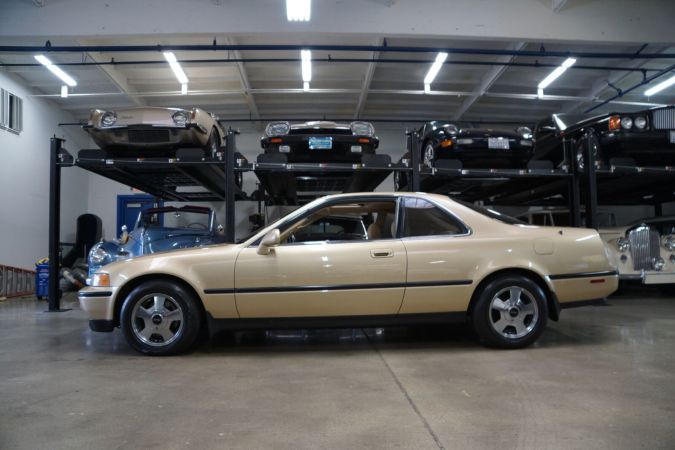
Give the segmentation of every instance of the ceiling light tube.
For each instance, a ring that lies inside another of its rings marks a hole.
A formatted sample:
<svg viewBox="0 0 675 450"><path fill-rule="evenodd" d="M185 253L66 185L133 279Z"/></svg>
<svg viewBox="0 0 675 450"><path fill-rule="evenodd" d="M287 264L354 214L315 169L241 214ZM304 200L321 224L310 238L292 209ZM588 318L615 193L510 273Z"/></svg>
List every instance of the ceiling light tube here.
<svg viewBox="0 0 675 450"><path fill-rule="evenodd" d="M311 16L311 0L286 0L286 4L287 20L292 22L295 21L309 21Z"/></svg>
<svg viewBox="0 0 675 450"><path fill-rule="evenodd" d="M48 58L43 55L35 55L34 58L43 65L51 72L69 86L73 87L77 85L77 82L70 76L57 66L52 63Z"/></svg>
<svg viewBox="0 0 675 450"><path fill-rule="evenodd" d="M430 85L434 80L448 56L448 53L443 52L439 52L435 60L424 79L424 85Z"/></svg>
<svg viewBox="0 0 675 450"><path fill-rule="evenodd" d="M302 75L303 81L306 82L310 82L312 79L311 50L301 50Z"/></svg>
<svg viewBox="0 0 675 450"><path fill-rule="evenodd" d="M567 58L560 66L556 68L545 78L538 84L538 90L541 90L542 94L540 97L543 96L543 89L547 88L550 84L558 78L570 67L575 64L576 60L575 58Z"/></svg>
<svg viewBox="0 0 675 450"><path fill-rule="evenodd" d="M163 52L164 56L166 60L169 64L180 84L183 85L187 84L189 81L185 73L172 52Z"/></svg>
<svg viewBox="0 0 675 450"><path fill-rule="evenodd" d="M663 90L674 84L675 84L675 76L672 76L672 77L662 82L651 88L650 88L644 92L645 96L650 96L662 91Z"/></svg>

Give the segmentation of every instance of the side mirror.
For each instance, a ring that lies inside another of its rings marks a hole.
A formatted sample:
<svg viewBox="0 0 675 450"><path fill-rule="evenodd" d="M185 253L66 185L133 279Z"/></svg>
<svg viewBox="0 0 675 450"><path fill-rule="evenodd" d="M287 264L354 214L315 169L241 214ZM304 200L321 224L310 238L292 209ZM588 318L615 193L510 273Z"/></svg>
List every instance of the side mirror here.
<svg viewBox="0 0 675 450"><path fill-rule="evenodd" d="M277 228L267 233L262 239L257 249L257 253L261 255L267 255L271 252L271 248L276 246L280 244L280 232Z"/></svg>

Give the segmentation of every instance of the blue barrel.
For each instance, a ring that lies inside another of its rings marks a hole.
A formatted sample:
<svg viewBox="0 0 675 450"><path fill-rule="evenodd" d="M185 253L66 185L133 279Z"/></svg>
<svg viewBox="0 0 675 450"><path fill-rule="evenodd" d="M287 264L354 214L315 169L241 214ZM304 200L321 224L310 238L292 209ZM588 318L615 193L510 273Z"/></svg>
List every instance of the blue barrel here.
<svg viewBox="0 0 675 450"><path fill-rule="evenodd" d="M49 263L43 263L41 264L36 264L35 287L35 294L38 300L48 297L49 279Z"/></svg>

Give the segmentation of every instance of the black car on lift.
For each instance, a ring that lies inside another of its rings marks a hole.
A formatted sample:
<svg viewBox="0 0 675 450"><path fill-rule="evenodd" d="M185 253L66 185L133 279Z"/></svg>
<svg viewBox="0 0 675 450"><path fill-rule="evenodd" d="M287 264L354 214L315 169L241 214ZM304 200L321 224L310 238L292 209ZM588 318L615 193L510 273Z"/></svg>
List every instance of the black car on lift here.
<svg viewBox="0 0 675 450"><path fill-rule="evenodd" d="M442 165L441 161L454 160L461 162L461 168L486 169L502 168L515 169L525 168L533 153L533 143L531 130L524 126L512 131L482 128L459 127L452 123L441 121L429 121L418 130L421 151L420 160L426 167L433 168ZM407 176L404 172L395 171L394 180L397 189L403 188L407 183ZM408 151L401 159L410 161L410 155Z"/></svg>
<svg viewBox="0 0 675 450"><path fill-rule="evenodd" d="M342 124L328 121L311 121L292 125L288 122L271 122L266 127L264 135L261 139L261 146L266 154L285 154L287 163L326 163L330 162L361 163L363 155L373 155L379 144L373 125L369 122L357 121Z"/></svg>
<svg viewBox="0 0 675 450"><path fill-rule="evenodd" d="M590 139L595 160L596 168L606 167L615 158L631 158L637 166L675 166L675 106L667 106L627 113L585 114L554 114L544 119L537 124L534 131L535 149L533 160L550 160L557 167L567 166L566 145L572 146L577 167L582 169L585 165L583 153L586 138Z"/></svg>

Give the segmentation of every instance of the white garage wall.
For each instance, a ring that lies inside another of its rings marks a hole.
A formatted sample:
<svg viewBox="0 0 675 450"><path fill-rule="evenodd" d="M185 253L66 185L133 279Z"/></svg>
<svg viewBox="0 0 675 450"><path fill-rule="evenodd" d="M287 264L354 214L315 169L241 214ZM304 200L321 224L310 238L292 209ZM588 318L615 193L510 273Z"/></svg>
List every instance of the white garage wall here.
<svg viewBox="0 0 675 450"><path fill-rule="evenodd" d="M49 101L30 97L31 92L21 83L5 72L0 71L0 87L23 99L23 130L19 135L0 129L0 231L0 263L29 269L33 268L36 260L48 255L48 223L50 139L53 135L66 139L66 147L80 147L89 140L79 128L58 127L58 122L74 122L74 118ZM63 169L62 185L61 241L74 242L75 224L77 216L87 211L87 197L83 194L87 190L89 174L78 168Z"/></svg>

